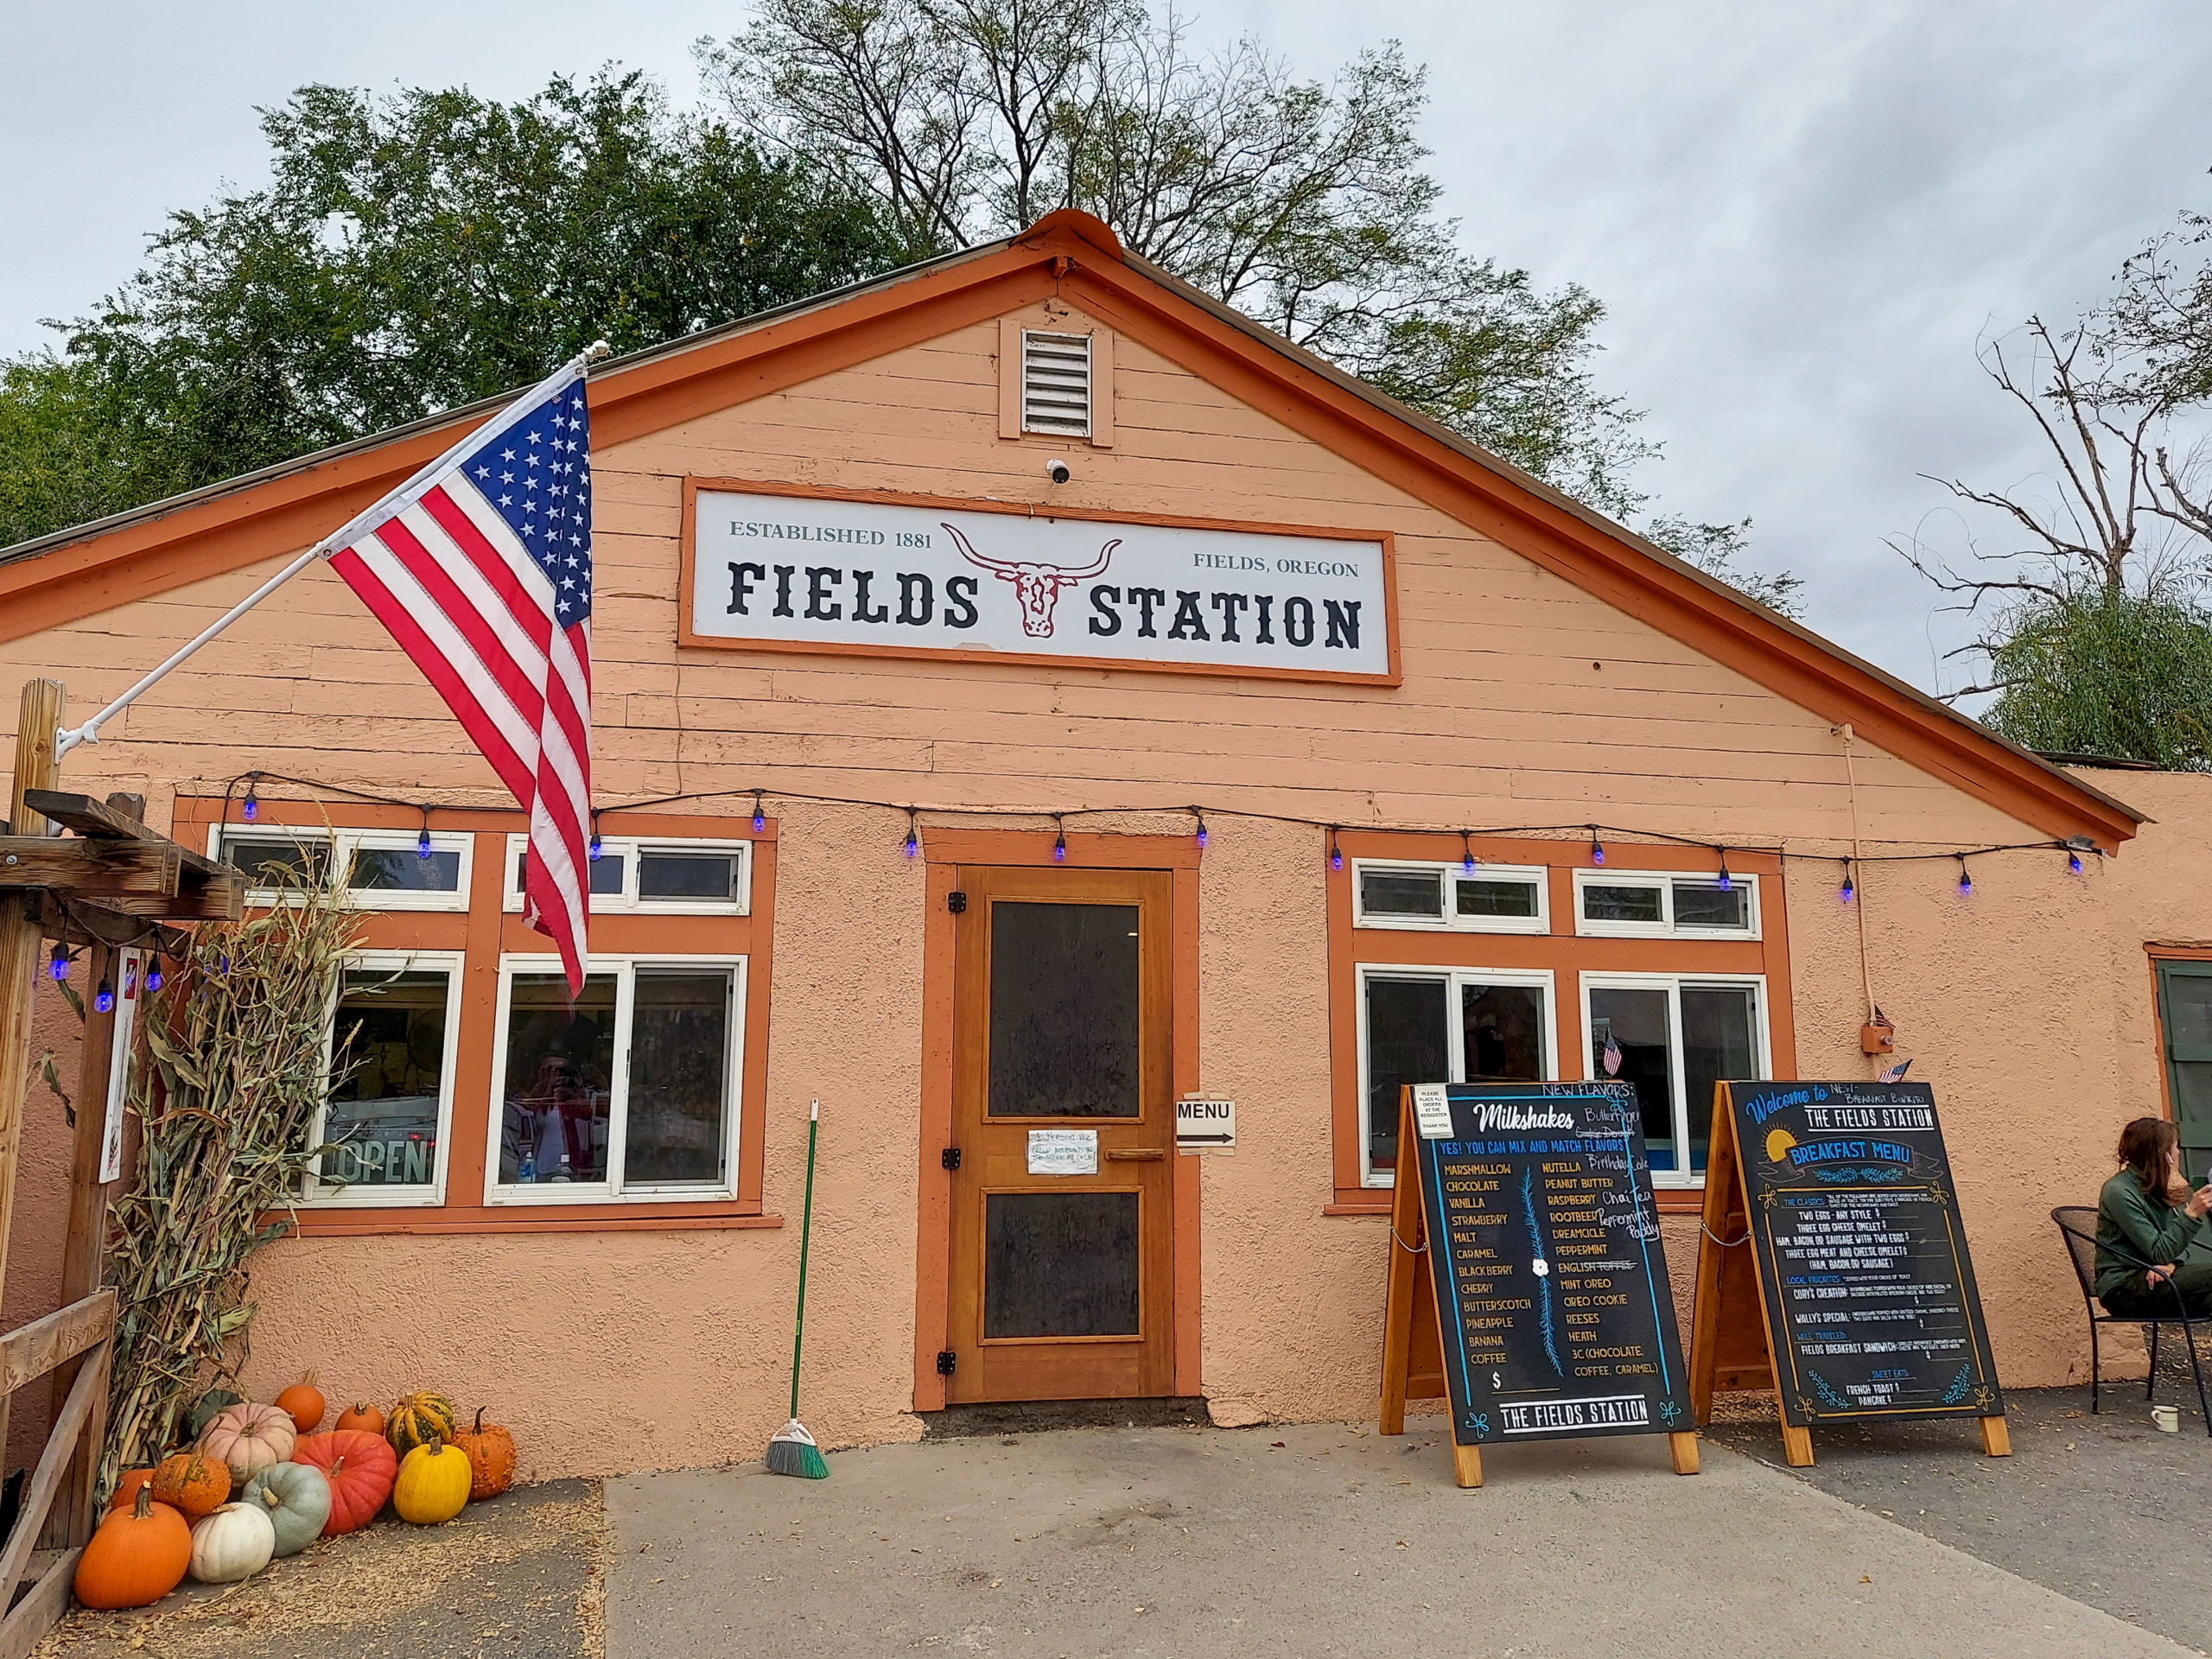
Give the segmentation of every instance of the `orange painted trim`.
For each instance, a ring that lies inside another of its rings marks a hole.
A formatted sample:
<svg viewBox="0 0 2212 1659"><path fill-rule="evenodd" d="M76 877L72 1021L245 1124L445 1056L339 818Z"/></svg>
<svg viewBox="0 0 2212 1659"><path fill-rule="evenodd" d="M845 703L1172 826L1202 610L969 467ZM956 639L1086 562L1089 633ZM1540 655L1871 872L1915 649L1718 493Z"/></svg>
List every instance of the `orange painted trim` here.
<svg viewBox="0 0 2212 1659"><path fill-rule="evenodd" d="M1392 687L1403 683L1399 640L1395 539L1393 532L1090 509L1060 508L988 499L882 491L842 490L768 480L689 476L683 480L679 538L678 645L725 652L921 659L985 664L1101 669L1154 673ZM1038 654L968 648L771 639L738 639L700 634L694 626L696 502L701 491L753 493L779 497L1104 524L1247 533L1376 543L1382 548L1388 673L1370 674L1288 668Z"/></svg>
<svg viewBox="0 0 2212 1659"><path fill-rule="evenodd" d="M2145 944L2153 1034L2155 1072L2158 1080L2161 1115L2170 1121L2177 1121L2177 1113L2172 1096L2171 1045L2157 965L2162 961L2212 961L2212 944L2152 942Z"/></svg>
<svg viewBox="0 0 2212 1659"><path fill-rule="evenodd" d="M779 821L771 818L757 836L743 817L603 810L597 820L606 835L753 842L749 913L743 916L614 912L592 918L592 945L608 955L701 954L745 957L747 963L734 1198L531 1206L484 1205L489 1119L499 1061L493 1051L501 958L537 953L556 961L553 944L504 908L506 836L528 830L525 815L514 810L443 809L433 812L434 828L465 830L474 837L468 908L464 912L361 912L359 944L366 950L461 950L464 957L446 1152L446 1205L298 1210L295 1231L305 1236L416 1233L580 1231L779 1225L779 1218L762 1219L768 1054ZM416 808L259 795L255 828L415 829L423 820ZM175 801L172 835L196 849L226 809L222 797L183 797ZM228 803L236 824L237 798Z"/></svg>
<svg viewBox="0 0 2212 1659"><path fill-rule="evenodd" d="M1052 867L1052 834L1020 830L926 830L923 837L927 910L924 941L922 1090L918 1116L919 1191L916 1262L914 1410L943 1410L947 1389L935 1368L937 1353L950 1345L950 1185L938 1159L951 1134L956 944L953 920L946 902L963 866ZM1178 1096L1200 1089L1198 851L1193 840L1181 836L1068 835L1063 868L1165 869L1173 873L1172 1077ZM1174 1387L1179 1396L1202 1394L1201 1159L1174 1156L1173 1181L1171 1317L1174 1345Z"/></svg>
<svg viewBox="0 0 2212 1659"><path fill-rule="evenodd" d="M601 442L614 444L1014 310L1055 293L1362 467L1808 709L1853 726L1878 747L2056 837L2085 833L2108 848L2133 836L2139 817L2120 804L1969 725L1876 670L1553 500L1501 462L1485 463L1215 312L1170 281L1128 262L1110 232L1088 215L1062 210L1001 247L604 374L588 392ZM443 449L477 412L428 428L0 567L0 641L16 638L305 546Z"/></svg>
<svg viewBox="0 0 2212 1659"><path fill-rule="evenodd" d="M1340 830L1335 837L1345 865L1326 872L1332 1197L1325 1216L1389 1213L1389 1190L1362 1185L1359 1115L1357 966L1363 961L1437 969L1541 969L1554 974L1552 1049L1564 1077L1580 1052L1580 975L1614 972L1763 975L1770 1070L1777 1079L1796 1077L1797 1066L1783 860L1776 854L1730 850L1726 861L1734 874L1759 876L1760 939L1739 941L1586 937L1574 933L1573 872L1591 868L1586 841L1475 836L1474 855L1484 863L1543 868L1547 871L1550 932L1537 934L1366 928L1354 925L1352 880L1356 859L1389 859L1458 863L1466 846L1458 835ZM1709 849L1608 839L1608 872L1713 872L1719 861ZM1660 1189L1662 1213L1699 1209L1702 1189ZM1324 831L1314 855L1325 861L1328 841Z"/></svg>

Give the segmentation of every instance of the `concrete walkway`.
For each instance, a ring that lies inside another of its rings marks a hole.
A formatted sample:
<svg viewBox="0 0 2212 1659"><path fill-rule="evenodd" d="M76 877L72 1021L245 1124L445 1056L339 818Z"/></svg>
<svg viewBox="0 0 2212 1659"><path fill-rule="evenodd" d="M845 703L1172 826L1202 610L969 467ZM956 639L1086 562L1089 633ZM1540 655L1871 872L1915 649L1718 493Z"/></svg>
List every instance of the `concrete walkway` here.
<svg viewBox="0 0 2212 1659"><path fill-rule="evenodd" d="M1434 1432L1390 1440L1355 1427L1100 1430L939 1441L836 1454L827 1483L775 1478L753 1469L628 1477L605 1483L610 1541L604 1628L607 1659L706 1659L738 1652L856 1656L939 1649L1013 1656L1207 1656L1209 1659L1339 1659L1347 1653L1560 1659L1619 1651L1649 1658L1741 1653L1957 1659L2128 1659L2194 1652L1707 1441L1703 1475L1673 1477L1659 1438L1515 1446L1489 1457L1485 1489L1459 1492Z"/></svg>

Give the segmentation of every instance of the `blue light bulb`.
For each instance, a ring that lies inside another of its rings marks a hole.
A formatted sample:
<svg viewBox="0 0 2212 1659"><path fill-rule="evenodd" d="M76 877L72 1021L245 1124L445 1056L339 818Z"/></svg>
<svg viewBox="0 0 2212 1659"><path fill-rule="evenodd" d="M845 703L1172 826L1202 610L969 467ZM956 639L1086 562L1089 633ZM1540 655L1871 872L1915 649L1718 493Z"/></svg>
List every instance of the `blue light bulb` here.
<svg viewBox="0 0 2212 1659"><path fill-rule="evenodd" d="M1593 839L1591 849L1591 861L1594 866L1603 866L1605 861L1605 853L1602 844Z"/></svg>
<svg viewBox="0 0 2212 1659"><path fill-rule="evenodd" d="M157 991L161 988L164 977L158 958L152 960L146 975L145 986L149 992Z"/></svg>
<svg viewBox="0 0 2212 1659"><path fill-rule="evenodd" d="M416 847L416 854L419 859L427 861L432 856L433 851L430 835L425 827L419 834Z"/></svg>
<svg viewBox="0 0 2212 1659"><path fill-rule="evenodd" d="M1839 892L1840 901L1847 905L1853 902L1855 897L1855 888L1851 877L1847 874Z"/></svg>
<svg viewBox="0 0 2212 1659"><path fill-rule="evenodd" d="M49 965L50 977L57 982L67 982L70 974L70 961L65 946L56 944L52 951Z"/></svg>
<svg viewBox="0 0 2212 1659"><path fill-rule="evenodd" d="M2083 868L2082 862L2078 852L2069 852L2069 870L2072 874L2082 874Z"/></svg>
<svg viewBox="0 0 2212 1659"><path fill-rule="evenodd" d="M591 861L597 861L602 857L602 847L600 836L595 830L589 838L587 855Z"/></svg>
<svg viewBox="0 0 2212 1659"><path fill-rule="evenodd" d="M102 1014L111 1013L115 1006L115 995L111 983L104 978L98 986L94 1001L95 1010Z"/></svg>

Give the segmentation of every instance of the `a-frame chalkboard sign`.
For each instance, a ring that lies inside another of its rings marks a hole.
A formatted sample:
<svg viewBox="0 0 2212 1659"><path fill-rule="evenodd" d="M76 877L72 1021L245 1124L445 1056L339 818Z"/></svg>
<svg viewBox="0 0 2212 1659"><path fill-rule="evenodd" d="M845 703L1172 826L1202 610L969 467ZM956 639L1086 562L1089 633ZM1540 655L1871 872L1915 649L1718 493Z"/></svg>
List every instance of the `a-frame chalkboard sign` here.
<svg viewBox="0 0 2212 1659"><path fill-rule="evenodd" d="M1402 1433L1408 1398L1446 1398L1452 1423L1456 1481L1463 1488L1482 1484L1481 1447L1535 1439L1667 1433L1676 1473L1698 1472L1696 1435L1635 1096L1625 1083L1419 1084L1403 1089L1389 1274L1380 1430Z"/></svg>
<svg viewBox="0 0 2212 1659"><path fill-rule="evenodd" d="M1714 1391L1774 1390L1787 1460L1794 1467L1814 1463L1810 1429L1815 1424L1889 1419L1975 1417L1989 1456L2010 1452L2004 1409L1933 1096L1928 1084L1852 1082L1720 1082L1716 1087L1692 1339L1691 1395L1697 1422L1708 1422Z"/></svg>

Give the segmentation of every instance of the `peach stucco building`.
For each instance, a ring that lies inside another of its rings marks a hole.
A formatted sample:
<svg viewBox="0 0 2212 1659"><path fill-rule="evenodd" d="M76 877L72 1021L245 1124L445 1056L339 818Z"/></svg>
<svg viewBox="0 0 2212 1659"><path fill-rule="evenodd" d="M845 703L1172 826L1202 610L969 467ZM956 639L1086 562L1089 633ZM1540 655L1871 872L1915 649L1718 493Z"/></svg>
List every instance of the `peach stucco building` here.
<svg viewBox="0 0 2212 1659"><path fill-rule="evenodd" d="M512 1424L537 1476L753 1458L784 1414L809 1102L822 1105L804 1416L830 1445L912 1438L948 1402L1201 1395L1217 1422L1365 1416L1377 1393L1394 1117L1367 1107L1419 1076L1585 1077L1609 1033L1641 1091L1679 1304L1688 1315L1709 1085L1716 1076L1871 1077L1860 1030L1878 1002L1942 1108L2003 1380L2058 1384L2086 1365L2080 1301L2046 1211L2094 1194L2119 1122L2196 1090L2202 1066L2162 1036L2160 996L2203 1023L2190 963L2212 956L2207 779L2060 768L2018 750L1126 255L1095 219L1058 213L1023 235L608 365L592 379L594 789L601 845L590 980L572 1004L515 897L518 815L429 683L333 573L311 568L67 760L67 787L143 792L156 826L247 863L352 859L365 957L339 995L360 1068L330 1103L325 1179L254 1267L253 1387L314 1367L346 1400L439 1386ZM60 677L80 719L323 534L454 441L472 410L0 554L0 654L16 675ZM1187 1095L1236 1102L1234 1151L1177 1154L1171 1109ZM1038 1163L1029 1136L1040 1117L1068 1132Z"/></svg>

